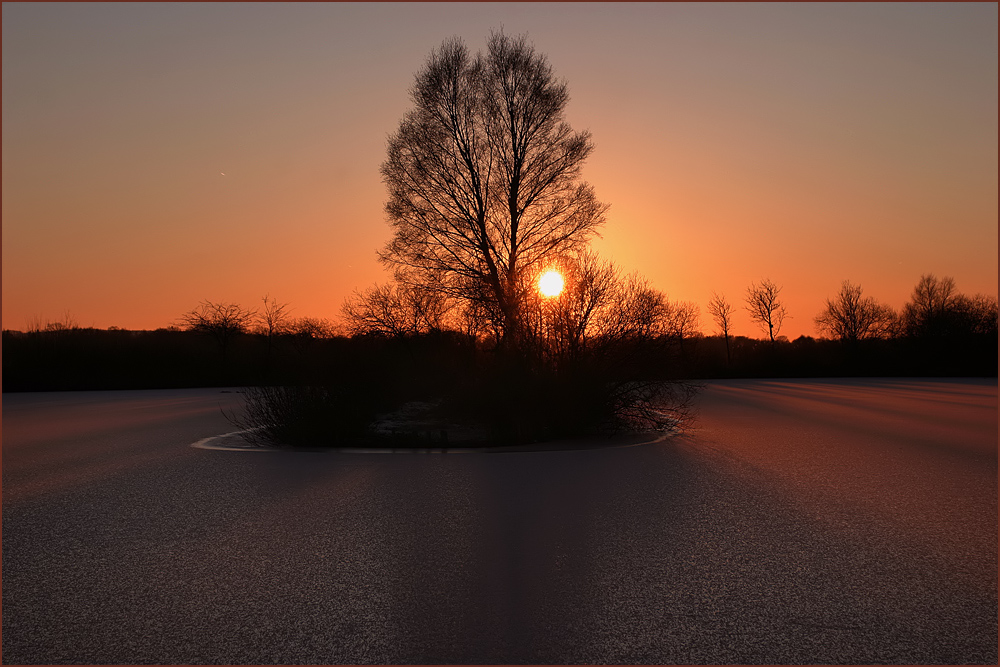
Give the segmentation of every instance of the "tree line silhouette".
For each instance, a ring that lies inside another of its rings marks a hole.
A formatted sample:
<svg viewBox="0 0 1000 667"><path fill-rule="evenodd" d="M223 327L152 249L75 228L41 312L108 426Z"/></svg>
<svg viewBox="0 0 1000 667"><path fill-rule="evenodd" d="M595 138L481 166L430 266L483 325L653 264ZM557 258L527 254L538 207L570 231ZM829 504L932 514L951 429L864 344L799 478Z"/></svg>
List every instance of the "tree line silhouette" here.
<svg viewBox="0 0 1000 667"><path fill-rule="evenodd" d="M70 318L35 324L27 331L3 330L3 391L151 388L299 384L315 380L342 356L359 360L368 355L393 360L372 364L370 373L359 363L356 374L379 374L379 368L429 354L434 358L418 371L430 376L450 358L485 354L496 345L496 334L472 320L460 320L424 295L422 299L397 286L358 293L344 304L340 321L290 315L290 306L266 296L259 311L233 303L205 301L179 318L177 325L150 331L84 328ZM655 360L672 366L672 376L699 379L744 377L837 376L995 376L997 372L997 298L960 293L953 279L925 275L918 281L908 302L898 311L863 294L861 287L846 280L837 294L827 300L814 319L819 338L803 336L791 341L780 335L755 338L733 334L732 319L737 307L716 294L706 306L716 328L707 333L701 330L699 308L691 302L673 302L647 285L631 284L632 295L623 301L646 315L621 311L622 296L614 304L620 320L602 322L607 331L624 338L622 323L633 318L639 333L655 340ZM554 348L542 353L577 352L586 334L567 311L593 309L591 302L579 301L555 306L557 316L542 333ZM599 283L590 287L592 292L605 288Z"/></svg>

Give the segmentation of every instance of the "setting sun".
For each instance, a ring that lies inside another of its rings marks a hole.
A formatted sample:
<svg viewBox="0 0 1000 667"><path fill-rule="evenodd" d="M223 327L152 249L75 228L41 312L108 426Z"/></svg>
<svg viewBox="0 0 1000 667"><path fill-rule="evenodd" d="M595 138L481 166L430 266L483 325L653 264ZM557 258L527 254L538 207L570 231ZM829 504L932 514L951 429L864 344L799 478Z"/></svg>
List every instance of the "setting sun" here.
<svg viewBox="0 0 1000 667"><path fill-rule="evenodd" d="M541 294L546 297L556 297L561 293L564 287L564 280L561 274L554 270L550 270L543 274L540 278L538 283L538 287Z"/></svg>

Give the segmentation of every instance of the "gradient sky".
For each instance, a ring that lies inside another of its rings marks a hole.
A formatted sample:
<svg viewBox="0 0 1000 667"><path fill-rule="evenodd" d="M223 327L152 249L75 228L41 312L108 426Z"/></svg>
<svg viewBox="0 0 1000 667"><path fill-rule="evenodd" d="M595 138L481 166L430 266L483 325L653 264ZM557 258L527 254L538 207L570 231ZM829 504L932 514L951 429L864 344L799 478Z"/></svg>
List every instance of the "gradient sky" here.
<svg viewBox="0 0 1000 667"><path fill-rule="evenodd" d="M715 333L705 307L714 290L738 306L734 334L761 336L742 308L746 286L767 276L780 286L790 316L781 333L815 335L813 319L846 278L898 309L923 273L954 277L961 292L997 294L998 197L997 4L334 3L318 4L167 3L163 4L4 3L2 8L3 142L2 326L9 330L70 315L81 326L150 329L169 325L204 299L256 306L265 293L291 304L294 316L335 317L350 292L388 278L374 254L391 236L383 214L385 192L379 173L387 138L410 106L407 91L430 51L455 34L477 51L493 27L528 36L570 86L568 118L576 129L590 129L597 147L583 174L612 210L596 249L628 271L637 270L672 299L696 302L702 308L702 330Z"/></svg>

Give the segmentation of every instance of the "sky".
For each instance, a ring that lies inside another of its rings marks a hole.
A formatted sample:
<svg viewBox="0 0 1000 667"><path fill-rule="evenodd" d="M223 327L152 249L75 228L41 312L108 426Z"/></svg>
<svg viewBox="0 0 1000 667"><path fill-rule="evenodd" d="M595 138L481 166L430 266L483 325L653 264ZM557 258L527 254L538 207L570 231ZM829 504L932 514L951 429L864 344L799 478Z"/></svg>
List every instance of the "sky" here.
<svg viewBox="0 0 1000 667"><path fill-rule="evenodd" d="M672 300L698 303L705 334L717 332L705 306L715 292L737 307L732 334L762 337L743 308L747 286L767 278L780 286L789 317L780 332L790 338L817 334L813 319L847 279L896 309L905 304L922 273L953 277L960 292L997 295L998 198L997 3L832 4L512 3L2 3L2 327L9 330L69 318L81 326L153 329L170 325L204 299L257 307L265 294L290 305L292 316L336 318L350 293L390 278L375 256L392 235L383 211L386 194L379 172L389 136L410 107L408 90L431 50L455 35L479 51L493 28L528 37L570 88L566 117L575 129L591 131L596 147L582 174L611 209L595 249L627 272L637 271Z"/></svg>

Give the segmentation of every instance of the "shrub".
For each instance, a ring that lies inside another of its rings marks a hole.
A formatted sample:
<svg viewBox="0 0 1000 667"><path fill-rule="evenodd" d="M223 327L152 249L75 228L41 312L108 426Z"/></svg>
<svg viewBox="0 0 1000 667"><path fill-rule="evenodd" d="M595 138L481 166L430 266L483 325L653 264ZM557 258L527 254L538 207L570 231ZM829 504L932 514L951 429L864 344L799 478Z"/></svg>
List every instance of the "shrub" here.
<svg viewBox="0 0 1000 667"><path fill-rule="evenodd" d="M228 415L232 423L244 430L243 437L254 445L298 449L321 448L354 445L371 437L370 427L379 405L377 398L357 387L292 386L288 387L249 387L244 390L244 410L242 414Z"/></svg>
<svg viewBox="0 0 1000 667"><path fill-rule="evenodd" d="M511 444L575 437L583 437L625 431L676 431L687 425L692 416L692 401L699 387L693 383L662 379L641 381L623 378L597 364L579 362L558 367L548 364L519 363L508 358L495 358L475 375L471 382L452 397L449 406L455 413L486 425L500 442Z"/></svg>

